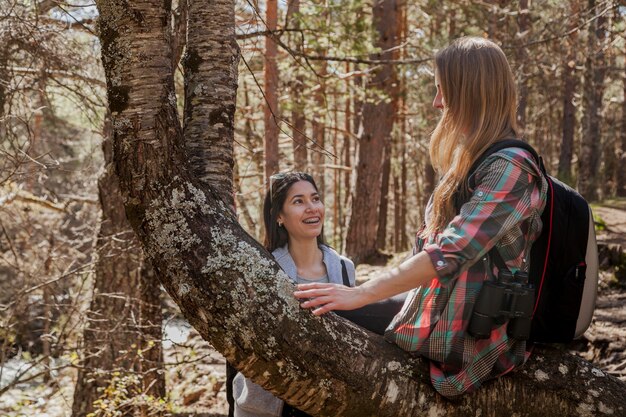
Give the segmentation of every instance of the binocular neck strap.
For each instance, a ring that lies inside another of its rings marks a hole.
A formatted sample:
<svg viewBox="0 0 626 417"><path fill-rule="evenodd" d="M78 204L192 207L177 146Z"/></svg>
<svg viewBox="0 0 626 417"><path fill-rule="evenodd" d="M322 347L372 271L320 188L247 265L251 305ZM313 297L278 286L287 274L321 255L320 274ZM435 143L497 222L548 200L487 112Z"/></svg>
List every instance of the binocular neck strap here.
<svg viewBox="0 0 626 417"><path fill-rule="evenodd" d="M496 246L495 246L488 252L488 256L493 260L499 271L508 271L510 274L510 271L506 265Z"/></svg>

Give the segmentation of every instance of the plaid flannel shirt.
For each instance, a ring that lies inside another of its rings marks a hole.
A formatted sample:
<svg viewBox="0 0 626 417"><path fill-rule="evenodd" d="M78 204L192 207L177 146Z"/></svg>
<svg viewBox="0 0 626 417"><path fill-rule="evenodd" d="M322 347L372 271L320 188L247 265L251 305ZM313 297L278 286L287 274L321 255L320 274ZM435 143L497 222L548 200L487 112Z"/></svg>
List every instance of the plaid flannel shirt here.
<svg viewBox="0 0 626 417"><path fill-rule="evenodd" d="M471 192L471 198L461 208L460 212L443 231L425 241L418 239L416 251L427 251L438 275L430 283L411 291L402 310L394 319L387 330L385 337L407 351L414 351L430 360L430 375L433 386L442 395L451 397L475 390L486 380L503 374L524 363L528 357L526 342L511 339L507 336L506 323L495 328L488 339L476 339L466 332L476 299L484 281L497 273L497 269L489 260L487 254L495 245L511 272L520 270L528 271L531 246L541 232L542 224L540 216L546 204L547 184L531 154L519 148L506 148L488 157L475 172L475 187ZM426 221L428 221L430 205L426 212Z"/></svg>

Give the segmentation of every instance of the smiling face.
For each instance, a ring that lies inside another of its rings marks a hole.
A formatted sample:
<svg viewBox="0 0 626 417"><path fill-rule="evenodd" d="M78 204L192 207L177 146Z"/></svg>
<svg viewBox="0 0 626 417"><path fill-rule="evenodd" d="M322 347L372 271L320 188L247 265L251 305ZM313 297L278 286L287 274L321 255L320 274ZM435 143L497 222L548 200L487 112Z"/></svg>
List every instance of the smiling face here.
<svg viewBox="0 0 626 417"><path fill-rule="evenodd" d="M301 180L294 183L289 189L284 203L277 220L279 225L282 224L289 234L289 239L306 239L311 238L315 239L321 234L324 221L324 207L319 194L313 185L309 181Z"/></svg>

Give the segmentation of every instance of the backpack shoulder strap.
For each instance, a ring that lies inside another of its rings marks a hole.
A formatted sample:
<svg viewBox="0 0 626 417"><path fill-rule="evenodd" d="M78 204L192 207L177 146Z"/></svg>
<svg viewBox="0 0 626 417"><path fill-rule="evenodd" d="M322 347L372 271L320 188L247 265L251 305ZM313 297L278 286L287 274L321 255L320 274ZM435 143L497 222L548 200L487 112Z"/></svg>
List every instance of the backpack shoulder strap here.
<svg viewBox="0 0 626 417"><path fill-rule="evenodd" d="M471 188L474 188L474 173L483 162L491 155L505 148L518 148L526 150L533 156L543 174L546 175L546 173L542 158L538 154L532 146L526 142L518 139L505 139L496 142L489 146L471 166L467 177Z"/></svg>
<svg viewBox="0 0 626 417"><path fill-rule="evenodd" d="M475 188L474 177L474 173L478 168L488 157L501 150L507 148L519 148L528 151L534 158L544 176L547 176L542 159L531 145L519 139L505 139L496 142L487 148L487 149L472 165L468 173L468 182L471 188ZM489 255L496 265L499 270L508 270L506 265L498 250L494 247L489 251Z"/></svg>
<svg viewBox="0 0 626 417"><path fill-rule="evenodd" d="M341 261L342 269L342 273L343 285L350 287L351 286L350 283L349 279L346 265L343 259Z"/></svg>

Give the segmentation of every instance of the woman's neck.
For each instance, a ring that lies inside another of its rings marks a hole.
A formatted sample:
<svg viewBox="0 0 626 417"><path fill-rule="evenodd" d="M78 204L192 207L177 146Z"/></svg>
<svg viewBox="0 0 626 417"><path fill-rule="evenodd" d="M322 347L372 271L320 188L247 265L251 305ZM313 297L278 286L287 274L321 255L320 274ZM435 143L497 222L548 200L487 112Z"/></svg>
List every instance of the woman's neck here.
<svg viewBox="0 0 626 417"><path fill-rule="evenodd" d="M317 239L297 240L293 238L289 240L288 247L289 252L294 262L298 269L307 270L312 267L321 265L323 261L323 254L321 250L318 246Z"/></svg>

